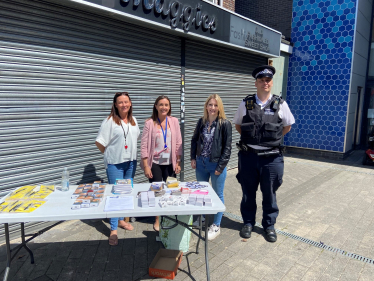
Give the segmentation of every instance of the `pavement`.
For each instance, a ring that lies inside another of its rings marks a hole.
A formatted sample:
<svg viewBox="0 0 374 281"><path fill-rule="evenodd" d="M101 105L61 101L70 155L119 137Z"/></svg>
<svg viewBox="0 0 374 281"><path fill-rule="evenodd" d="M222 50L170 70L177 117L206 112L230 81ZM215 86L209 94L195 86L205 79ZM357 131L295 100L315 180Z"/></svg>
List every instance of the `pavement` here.
<svg viewBox="0 0 374 281"><path fill-rule="evenodd" d="M220 235L214 240L209 242L209 256L211 280L333 280L374 280L374 167L360 165L364 151L354 151L347 159L337 161L286 154L283 184L277 192L277 196L280 213L275 227L279 231L277 243L269 243L264 239L262 229L256 226L250 239L240 239L239 232L242 226L239 207L241 199L241 189L235 178L236 170L229 170L225 188L225 203L227 210L227 215L223 217ZM22 249L16 256L11 267L9 280L111 280L154 280L148 274L148 267L157 252L162 246L160 242L156 242L157 233L153 231L151 219L140 219L133 223L135 229L131 231L119 230L119 245L115 247L108 246L109 223L102 220L80 220L63 222L30 242L30 248L34 251L35 263L31 265L29 255ZM193 235L189 253L184 256L175 280L206 280L204 253L204 244L200 244L200 254L193 253L196 240ZM0 244L0 268L4 269L6 265L5 246ZM257 221L261 223L261 193L257 192L258 204ZM15 246L19 239L14 239L11 244Z"/></svg>

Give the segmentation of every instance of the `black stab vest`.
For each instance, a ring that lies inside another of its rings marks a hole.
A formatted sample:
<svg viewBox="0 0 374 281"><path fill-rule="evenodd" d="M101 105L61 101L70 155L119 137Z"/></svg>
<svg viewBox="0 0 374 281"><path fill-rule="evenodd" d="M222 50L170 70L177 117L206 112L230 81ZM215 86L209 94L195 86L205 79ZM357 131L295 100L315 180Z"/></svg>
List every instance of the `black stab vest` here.
<svg viewBox="0 0 374 281"><path fill-rule="evenodd" d="M258 145L268 147L276 147L280 145L282 138L283 124L281 119L278 114L280 106L283 102L282 98L274 95L262 110L260 105L256 104L256 100L255 95L248 95L243 101L245 102L246 110L246 115L243 117L241 127L241 141L245 144Z"/></svg>

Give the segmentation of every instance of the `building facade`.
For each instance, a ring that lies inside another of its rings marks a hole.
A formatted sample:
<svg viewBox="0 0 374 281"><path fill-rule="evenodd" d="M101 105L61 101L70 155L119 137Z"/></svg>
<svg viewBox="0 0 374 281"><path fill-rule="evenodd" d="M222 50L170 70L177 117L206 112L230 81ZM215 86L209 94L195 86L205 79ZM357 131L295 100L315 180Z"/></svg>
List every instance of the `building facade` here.
<svg viewBox="0 0 374 281"><path fill-rule="evenodd" d="M290 133L286 135L284 143L292 149L305 153L317 154L342 158L353 149L359 145L365 145L368 133L372 128L373 118L371 114L373 107L371 90L373 78L368 71L374 68L369 62L371 43L373 8L373 0L334 0L330 1L312 0L294 0L290 9L283 14L288 15L291 20L291 29L290 40L294 47L289 59L288 77L286 99L296 119L296 124L294 124ZM275 7L284 8L283 2L269 0ZM264 15L264 19L256 18L260 22L265 23L267 19ZM275 28L274 24L268 25Z"/></svg>
<svg viewBox="0 0 374 281"><path fill-rule="evenodd" d="M235 0L235 12L261 23L280 31L286 40L290 40L291 35L292 13L293 0L276 1L272 0L264 0L260 1L256 0Z"/></svg>

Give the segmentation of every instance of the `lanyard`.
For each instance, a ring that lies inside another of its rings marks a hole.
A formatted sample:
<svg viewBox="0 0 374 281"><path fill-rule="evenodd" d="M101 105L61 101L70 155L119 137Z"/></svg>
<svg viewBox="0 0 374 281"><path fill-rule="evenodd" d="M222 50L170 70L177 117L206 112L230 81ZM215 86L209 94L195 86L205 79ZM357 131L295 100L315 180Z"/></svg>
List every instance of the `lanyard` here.
<svg viewBox="0 0 374 281"><path fill-rule="evenodd" d="M167 134L167 116L166 118L165 131L163 130L160 119L158 117L158 121L159 121L163 136L164 140L164 147L166 150L167 146L166 142Z"/></svg>
<svg viewBox="0 0 374 281"><path fill-rule="evenodd" d="M128 123L127 132L126 134L125 131L122 125L122 120L121 122L121 126L123 130L124 134L125 142L125 147L126 151L128 147L127 144L127 136L129 132L129 127L130 127Z"/></svg>

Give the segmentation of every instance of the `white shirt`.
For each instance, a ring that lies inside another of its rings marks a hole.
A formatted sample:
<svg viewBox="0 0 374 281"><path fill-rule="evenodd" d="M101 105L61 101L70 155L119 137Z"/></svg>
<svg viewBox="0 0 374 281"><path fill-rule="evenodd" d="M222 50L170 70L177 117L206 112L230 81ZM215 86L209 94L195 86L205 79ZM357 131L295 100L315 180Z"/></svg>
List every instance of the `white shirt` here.
<svg viewBox="0 0 374 281"><path fill-rule="evenodd" d="M286 101L283 101L283 103L279 105L279 109L278 114L282 121L284 127L289 126L295 123L295 120L293 114L292 114ZM235 114L233 121L233 123L237 125L241 125L243 117L246 115L246 108L245 103L246 102L242 101L239 106ZM271 99L273 95L270 95L269 99L264 103L258 98L256 93L255 97L256 99L256 103L261 106L262 110L268 103Z"/></svg>
<svg viewBox="0 0 374 281"><path fill-rule="evenodd" d="M97 137L96 141L101 144L105 147L104 156L104 163L106 169L108 164L118 164L123 163L128 161L132 161L137 159L137 140L140 134L140 129L139 129L137 121L135 117L133 117L136 125L127 124L121 120L123 128L115 123L111 118L109 119L105 118L102 123ZM126 139L127 150L129 153L125 154L125 145L124 130L126 134L128 130L128 133Z"/></svg>

